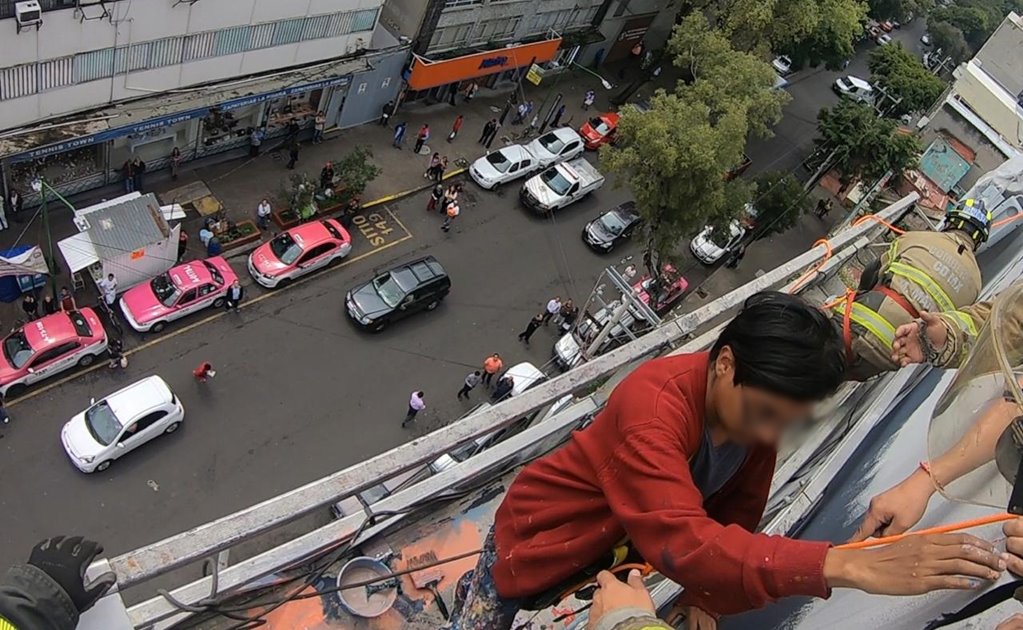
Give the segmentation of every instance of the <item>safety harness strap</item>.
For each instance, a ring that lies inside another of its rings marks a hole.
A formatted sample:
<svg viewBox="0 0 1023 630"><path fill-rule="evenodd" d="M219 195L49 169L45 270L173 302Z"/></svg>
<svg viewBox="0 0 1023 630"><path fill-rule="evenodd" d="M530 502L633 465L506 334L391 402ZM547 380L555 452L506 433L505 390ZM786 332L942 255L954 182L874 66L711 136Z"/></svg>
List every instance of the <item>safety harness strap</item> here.
<svg viewBox="0 0 1023 630"><path fill-rule="evenodd" d="M891 262L887 268L887 272L905 279L917 285L927 293L941 311L954 311L956 306L950 297L935 281L922 271L900 262Z"/></svg>
<svg viewBox="0 0 1023 630"><path fill-rule="evenodd" d="M875 311L864 305L851 299L847 299L844 304L843 319L843 335L846 347L847 357L852 358L852 333L850 324L855 323L868 331L889 347L894 343L896 329L892 324Z"/></svg>
<svg viewBox="0 0 1023 630"><path fill-rule="evenodd" d="M978 597L959 610L952 613L946 613L926 625L924 630L936 630L969 619L990 609L1014 597L1017 589L1023 586L1023 580L1016 580L995 588Z"/></svg>

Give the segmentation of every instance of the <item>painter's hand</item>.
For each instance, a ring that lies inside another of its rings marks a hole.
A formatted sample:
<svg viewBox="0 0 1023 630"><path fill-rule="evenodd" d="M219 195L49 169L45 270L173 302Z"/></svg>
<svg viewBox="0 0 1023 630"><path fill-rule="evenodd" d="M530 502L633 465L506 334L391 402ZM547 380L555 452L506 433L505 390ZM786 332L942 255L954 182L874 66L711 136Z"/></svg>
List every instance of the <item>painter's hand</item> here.
<svg viewBox="0 0 1023 630"><path fill-rule="evenodd" d="M1006 537L1006 549L1008 553L1007 569L1018 576L1023 576L1023 517L1020 517L1006 522L1003 526L1003 532Z"/></svg>
<svg viewBox="0 0 1023 630"><path fill-rule="evenodd" d="M924 362L924 353L920 342L919 333L920 324L915 320L897 328L892 348L892 360L903 367L912 364L918 364ZM920 311L920 321L925 327L925 333L934 349L940 351L947 342L947 330L941 319L936 314Z"/></svg>
<svg viewBox="0 0 1023 630"><path fill-rule="evenodd" d="M936 490L929 476L922 469L918 469L903 481L885 492L872 498L862 523L853 535L849 542L857 542L872 537L879 537L900 534L910 529L922 518L931 497Z"/></svg>
<svg viewBox="0 0 1023 630"><path fill-rule="evenodd" d="M686 611L686 626L687 630L717 630L717 620L712 616L696 606L689 606Z"/></svg>
<svg viewBox="0 0 1023 630"><path fill-rule="evenodd" d="M611 572L601 571L597 576L597 582L599 587L594 595L589 617L591 626L597 626L601 618L608 613L618 609L629 608L642 610L654 614L655 608L652 600L643 582L639 571L634 569L628 573L627 583L620 582Z"/></svg>
<svg viewBox="0 0 1023 630"><path fill-rule="evenodd" d="M1003 621L997 626L995 630L1023 630L1023 614L1017 613Z"/></svg>

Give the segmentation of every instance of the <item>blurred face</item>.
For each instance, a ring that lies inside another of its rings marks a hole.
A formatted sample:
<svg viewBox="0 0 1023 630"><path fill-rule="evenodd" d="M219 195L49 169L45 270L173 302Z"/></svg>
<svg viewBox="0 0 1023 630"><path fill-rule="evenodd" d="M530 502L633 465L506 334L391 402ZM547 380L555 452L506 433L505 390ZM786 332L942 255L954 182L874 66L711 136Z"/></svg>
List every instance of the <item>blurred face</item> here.
<svg viewBox="0 0 1023 630"><path fill-rule="evenodd" d="M740 444L775 444L788 426L804 421L810 417L814 407L813 403L798 401L754 387L734 384L735 360L730 348L725 346L711 367L712 373L709 396L709 408L715 415L730 440Z"/></svg>

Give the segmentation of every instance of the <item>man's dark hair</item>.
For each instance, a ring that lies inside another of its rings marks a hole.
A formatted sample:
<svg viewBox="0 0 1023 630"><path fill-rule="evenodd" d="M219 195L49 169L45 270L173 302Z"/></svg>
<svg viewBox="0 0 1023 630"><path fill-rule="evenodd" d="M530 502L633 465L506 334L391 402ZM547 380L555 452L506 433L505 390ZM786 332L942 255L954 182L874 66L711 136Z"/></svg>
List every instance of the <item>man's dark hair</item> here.
<svg viewBox="0 0 1023 630"><path fill-rule="evenodd" d="M735 358L734 385L747 385L800 401L818 401L830 396L843 382L846 365L844 346L838 330L825 313L797 296L775 291L763 291L748 298L739 314L726 326L711 350L711 360L716 359L722 348L728 346Z"/></svg>

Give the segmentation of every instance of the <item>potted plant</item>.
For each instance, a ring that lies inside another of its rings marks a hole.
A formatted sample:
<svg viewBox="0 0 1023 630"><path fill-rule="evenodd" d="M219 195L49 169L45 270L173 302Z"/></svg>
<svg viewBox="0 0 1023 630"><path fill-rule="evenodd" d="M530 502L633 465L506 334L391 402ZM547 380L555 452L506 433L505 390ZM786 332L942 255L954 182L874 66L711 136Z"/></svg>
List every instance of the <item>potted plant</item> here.
<svg viewBox="0 0 1023 630"><path fill-rule="evenodd" d="M272 215L274 220L282 229L286 229L312 217L319 211L315 197L316 185L304 174L292 174L287 181L283 183L277 195L278 208Z"/></svg>
<svg viewBox="0 0 1023 630"><path fill-rule="evenodd" d="M234 248L252 242L260 240L261 236L260 231L253 221L249 220L245 220L235 223L229 223L228 228L218 237L224 250Z"/></svg>

